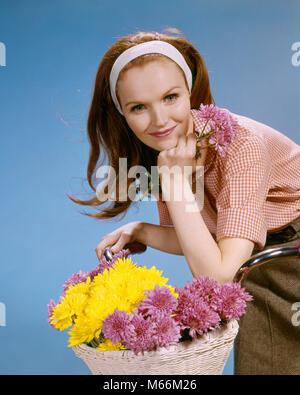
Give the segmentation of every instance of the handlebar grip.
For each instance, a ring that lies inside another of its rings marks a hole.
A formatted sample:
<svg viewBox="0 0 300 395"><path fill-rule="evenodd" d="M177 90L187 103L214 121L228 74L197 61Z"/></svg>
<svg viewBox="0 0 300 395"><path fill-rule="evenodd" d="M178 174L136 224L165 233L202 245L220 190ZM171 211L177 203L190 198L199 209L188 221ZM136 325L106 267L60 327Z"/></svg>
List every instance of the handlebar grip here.
<svg viewBox="0 0 300 395"><path fill-rule="evenodd" d="M144 252L147 248L147 246L139 242L131 242L133 243L129 243L124 246L124 249L130 249L129 254L139 254ZM103 255L104 255L107 261L109 261L113 259L113 255L108 247L104 251Z"/></svg>
<svg viewBox="0 0 300 395"><path fill-rule="evenodd" d="M131 254L139 254L145 252L147 248L147 246L139 242L135 242L137 241L129 243L124 246L124 249L129 249Z"/></svg>

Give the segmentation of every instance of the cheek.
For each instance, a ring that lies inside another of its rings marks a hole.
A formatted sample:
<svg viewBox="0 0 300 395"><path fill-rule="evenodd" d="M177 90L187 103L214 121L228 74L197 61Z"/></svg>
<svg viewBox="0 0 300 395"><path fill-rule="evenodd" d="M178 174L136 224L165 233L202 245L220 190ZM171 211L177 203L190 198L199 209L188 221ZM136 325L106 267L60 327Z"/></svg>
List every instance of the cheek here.
<svg viewBox="0 0 300 395"><path fill-rule="evenodd" d="M188 120L190 116L190 106L189 102L185 101L183 101L179 103L178 106L174 107L174 109L173 114L175 119L177 119L177 121L184 122Z"/></svg>
<svg viewBox="0 0 300 395"><path fill-rule="evenodd" d="M149 126L149 120L146 114L144 115L141 114L141 115L134 117L126 117L126 120L128 125L134 134L140 139L144 137L145 132Z"/></svg>

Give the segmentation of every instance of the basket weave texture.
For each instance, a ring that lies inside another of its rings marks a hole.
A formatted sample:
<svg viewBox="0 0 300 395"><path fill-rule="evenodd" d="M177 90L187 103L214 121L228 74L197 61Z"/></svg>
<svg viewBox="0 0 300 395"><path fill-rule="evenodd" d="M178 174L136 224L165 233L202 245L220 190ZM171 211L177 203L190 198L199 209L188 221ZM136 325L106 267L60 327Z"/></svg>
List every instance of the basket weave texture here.
<svg viewBox="0 0 300 395"><path fill-rule="evenodd" d="M234 340L238 332L239 326L237 320L231 320L227 325L216 330L210 332L192 341L187 341L165 348L161 348L156 351L149 351L135 355L132 350L110 351L97 351L96 349L83 344L73 347L75 354L84 361L94 375L221 375L232 348Z"/></svg>

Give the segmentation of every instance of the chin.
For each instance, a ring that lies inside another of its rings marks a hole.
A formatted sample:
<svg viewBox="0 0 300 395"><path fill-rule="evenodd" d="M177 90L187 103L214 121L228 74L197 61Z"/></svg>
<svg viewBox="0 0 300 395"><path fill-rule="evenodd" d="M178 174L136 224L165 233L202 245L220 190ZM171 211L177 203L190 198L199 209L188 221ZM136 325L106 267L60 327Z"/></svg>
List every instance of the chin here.
<svg viewBox="0 0 300 395"><path fill-rule="evenodd" d="M177 140L172 139L174 140L171 141L167 141L162 144L156 148L153 148L159 150L157 151L162 151L171 149L176 147L177 143Z"/></svg>
<svg viewBox="0 0 300 395"><path fill-rule="evenodd" d="M164 139L164 141L159 141L155 144L154 145L152 140L151 143L150 145L148 141L144 141L144 144L150 147L159 152L173 148L177 146L179 135L171 136L170 134L170 136ZM158 139L156 140L161 140L159 139Z"/></svg>

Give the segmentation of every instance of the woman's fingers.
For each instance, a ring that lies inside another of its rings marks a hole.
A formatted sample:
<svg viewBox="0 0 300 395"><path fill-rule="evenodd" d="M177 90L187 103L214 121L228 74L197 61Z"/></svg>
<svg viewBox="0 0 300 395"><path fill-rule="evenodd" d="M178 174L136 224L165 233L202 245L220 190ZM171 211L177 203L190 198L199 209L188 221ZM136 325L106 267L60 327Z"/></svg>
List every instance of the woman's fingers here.
<svg viewBox="0 0 300 395"><path fill-rule="evenodd" d="M141 225L141 221L135 221L126 224L122 226L110 233L104 236L99 244L96 246L95 251L99 260L101 260L102 256L104 253L105 249L109 247L111 254L115 254L125 248L125 245L129 244L135 241L137 233L140 231ZM139 247L142 248L142 245Z"/></svg>
<svg viewBox="0 0 300 395"><path fill-rule="evenodd" d="M129 235L122 233L118 241L113 245L111 249L110 249L112 253L119 253L117 252L121 251L125 244L129 242L131 238L130 237Z"/></svg>
<svg viewBox="0 0 300 395"><path fill-rule="evenodd" d="M123 233L122 234L118 233L116 234L108 235L104 236L103 240L99 243L95 249L95 251L99 260L101 260L102 256L104 252L105 248L110 247L110 249L111 253L115 254L122 250L122 249L126 243L127 244L131 239L130 235Z"/></svg>
<svg viewBox="0 0 300 395"><path fill-rule="evenodd" d="M97 256L100 261L104 252L105 248L112 246L119 238L119 234L110 234L103 237L101 242L96 246L95 251Z"/></svg>

